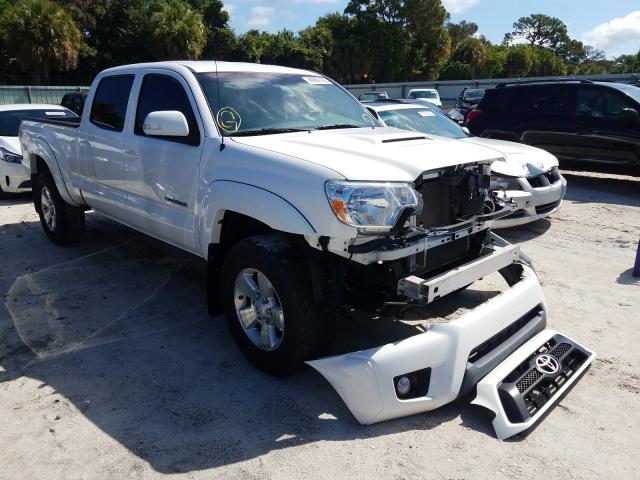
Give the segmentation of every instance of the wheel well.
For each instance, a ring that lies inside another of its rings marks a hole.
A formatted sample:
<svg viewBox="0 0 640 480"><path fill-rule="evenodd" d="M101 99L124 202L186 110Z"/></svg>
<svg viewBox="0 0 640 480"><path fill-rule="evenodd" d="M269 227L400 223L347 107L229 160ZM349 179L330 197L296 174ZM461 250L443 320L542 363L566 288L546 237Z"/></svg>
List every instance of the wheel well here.
<svg viewBox="0 0 640 480"><path fill-rule="evenodd" d="M36 173L46 172L50 172L50 170L48 166L45 161L41 157L36 155L35 157L36 163Z"/></svg>
<svg viewBox="0 0 640 480"><path fill-rule="evenodd" d="M224 255L237 243L241 240L248 237L273 232L272 228L260 221L246 215L227 210L222 220L222 227L220 235L220 253Z"/></svg>

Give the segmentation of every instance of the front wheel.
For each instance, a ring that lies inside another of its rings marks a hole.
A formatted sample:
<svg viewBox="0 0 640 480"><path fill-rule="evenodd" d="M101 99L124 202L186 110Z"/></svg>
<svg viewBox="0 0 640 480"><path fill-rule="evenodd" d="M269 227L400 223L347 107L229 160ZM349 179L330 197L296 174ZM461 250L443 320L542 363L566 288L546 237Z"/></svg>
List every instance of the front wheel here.
<svg viewBox="0 0 640 480"><path fill-rule="evenodd" d="M38 212L41 224L46 235L54 243L60 245L76 242L80 240L84 233L84 209L72 206L68 204L63 200L58 191L54 181L48 173L40 173L37 180L36 187L36 192L34 198L36 210Z"/></svg>
<svg viewBox="0 0 640 480"><path fill-rule="evenodd" d="M310 274L295 247L285 235L269 234L246 238L235 245L226 256L222 268L221 297L229 328L240 349L256 367L272 375L281 376L291 373L302 366L303 362L318 352L329 324L320 318L314 300Z"/></svg>

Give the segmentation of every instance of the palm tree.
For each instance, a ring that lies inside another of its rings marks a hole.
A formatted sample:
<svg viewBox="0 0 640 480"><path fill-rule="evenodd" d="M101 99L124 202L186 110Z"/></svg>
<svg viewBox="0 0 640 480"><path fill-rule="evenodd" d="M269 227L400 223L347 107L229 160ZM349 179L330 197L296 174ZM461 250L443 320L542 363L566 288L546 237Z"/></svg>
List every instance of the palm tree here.
<svg viewBox="0 0 640 480"><path fill-rule="evenodd" d="M199 59L206 42L206 30L201 14L193 10L183 0L171 0L163 5L160 10L154 13L151 18L153 40L155 46L154 50L158 59Z"/></svg>
<svg viewBox="0 0 640 480"><path fill-rule="evenodd" d="M487 53L485 45L478 39L473 37L468 37L461 41L452 56L452 60L469 64L472 69L472 77L475 78L476 74L481 71L487 59Z"/></svg>
<svg viewBox="0 0 640 480"><path fill-rule="evenodd" d="M0 19L0 30L6 51L20 66L25 73L31 73L32 80L37 83L43 82L48 83L51 70L70 70L77 66L79 52L82 40L81 32L70 15L60 6L48 0L19 0L1 14Z"/></svg>

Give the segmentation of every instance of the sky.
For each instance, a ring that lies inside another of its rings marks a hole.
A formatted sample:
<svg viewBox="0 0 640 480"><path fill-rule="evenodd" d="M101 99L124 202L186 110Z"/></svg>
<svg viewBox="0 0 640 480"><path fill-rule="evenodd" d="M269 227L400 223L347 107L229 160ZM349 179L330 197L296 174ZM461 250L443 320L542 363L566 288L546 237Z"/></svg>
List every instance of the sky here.
<svg viewBox="0 0 640 480"><path fill-rule="evenodd" d="M495 43L501 42L505 33L511 31L513 22L532 13L542 13L559 18L567 25L570 36L602 50L610 57L638 52L640 48L640 0L610 0L606 2L599 0L442 0L451 15L451 21L458 22L462 20L473 21L479 25L479 32ZM319 16L334 12L342 12L349 0L222 0L230 14L230 25L238 34L253 29L275 32L284 29L298 31L314 23Z"/></svg>

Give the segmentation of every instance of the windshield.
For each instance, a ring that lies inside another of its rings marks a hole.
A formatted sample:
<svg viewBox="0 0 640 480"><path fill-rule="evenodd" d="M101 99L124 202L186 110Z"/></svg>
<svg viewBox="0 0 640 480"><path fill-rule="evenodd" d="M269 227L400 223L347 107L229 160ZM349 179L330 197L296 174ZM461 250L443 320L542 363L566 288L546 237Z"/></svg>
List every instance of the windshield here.
<svg viewBox="0 0 640 480"><path fill-rule="evenodd" d="M75 117L76 115L69 111L53 109L49 110L43 109L28 109L24 110L0 111L0 136L17 137L19 133L19 127L22 120L26 117L49 118L60 118Z"/></svg>
<svg viewBox="0 0 640 480"><path fill-rule="evenodd" d="M226 136L258 134L283 133L300 130L380 126L362 105L340 87L324 77L303 74L250 72L221 72L217 73L200 73L197 77L207 99L216 123L222 134Z"/></svg>
<svg viewBox="0 0 640 480"><path fill-rule="evenodd" d="M624 84L615 84L611 83L607 85L612 86L617 89L628 95L638 102L640 103L640 87Z"/></svg>
<svg viewBox="0 0 640 480"><path fill-rule="evenodd" d="M444 116L429 109L397 109L378 112L379 117L389 126L438 136L451 138L455 139L466 138L467 134L456 124Z"/></svg>
<svg viewBox="0 0 640 480"><path fill-rule="evenodd" d="M437 92L433 91L413 91L412 93L411 91L409 97L412 98L416 99L420 98L431 99L435 99L439 98Z"/></svg>
<svg viewBox="0 0 640 480"><path fill-rule="evenodd" d="M470 89L464 91L463 96L464 100L473 101L477 101L481 100L484 95L485 91L484 89Z"/></svg>

